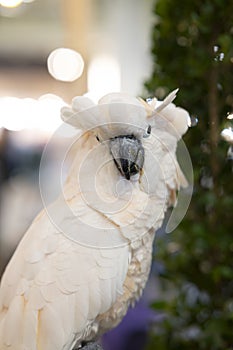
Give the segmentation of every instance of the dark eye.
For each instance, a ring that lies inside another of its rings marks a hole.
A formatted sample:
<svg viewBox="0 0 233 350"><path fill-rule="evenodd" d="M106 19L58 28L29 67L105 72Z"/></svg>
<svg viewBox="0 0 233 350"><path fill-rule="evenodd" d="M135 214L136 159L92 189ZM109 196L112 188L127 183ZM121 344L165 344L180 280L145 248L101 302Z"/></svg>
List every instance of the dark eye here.
<svg viewBox="0 0 233 350"><path fill-rule="evenodd" d="M100 141L100 140L97 134L96 137L96 138L99 143Z"/></svg>
<svg viewBox="0 0 233 350"><path fill-rule="evenodd" d="M143 137L145 138L150 136L151 132L151 125L148 125L148 127L146 131L146 132Z"/></svg>

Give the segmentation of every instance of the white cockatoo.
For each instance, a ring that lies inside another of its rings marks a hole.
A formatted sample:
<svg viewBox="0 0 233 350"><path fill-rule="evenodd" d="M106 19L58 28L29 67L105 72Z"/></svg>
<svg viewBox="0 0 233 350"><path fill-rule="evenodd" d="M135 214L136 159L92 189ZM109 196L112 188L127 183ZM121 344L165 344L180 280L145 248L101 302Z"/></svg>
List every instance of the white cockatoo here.
<svg viewBox="0 0 233 350"><path fill-rule="evenodd" d="M190 118L188 112L175 106L172 102L176 95L177 90L170 93L163 102L156 99L147 102L122 93L114 93L106 95L96 104L87 97L80 96L73 99L71 108L64 107L61 113L63 121L82 131L75 143L76 155L59 198L36 217L17 248L2 278L0 292L0 350L71 350L96 339L106 331L114 327L122 320L128 309L140 296L146 283L151 266L152 248L155 231L161 226L167 206L175 202L176 191L187 184L176 158L176 150L177 142L187 130Z"/></svg>

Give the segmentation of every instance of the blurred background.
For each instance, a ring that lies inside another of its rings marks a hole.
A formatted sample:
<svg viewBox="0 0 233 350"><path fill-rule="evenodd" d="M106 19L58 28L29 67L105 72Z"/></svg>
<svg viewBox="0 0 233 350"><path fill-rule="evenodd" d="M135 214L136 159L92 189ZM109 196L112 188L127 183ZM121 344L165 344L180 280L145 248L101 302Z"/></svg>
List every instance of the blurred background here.
<svg viewBox="0 0 233 350"><path fill-rule="evenodd" d="M38 168L43 147L60 124L60 108L71 101L74 96L88 93L95 101L105 93L116 91L125 91L134 95L140 93L144 80L150 75L152 64L149 39L151 25L153 20L151 12L152 1L117 1L111 4L105 0L22 0L6 0L0 2L0 169L1 173L0 192L1 213L0 230L0 247L1 271L25 230L42 205L38 189ZM51 157L56 158L60 145L65 140L59 139Z"/></svg>
<svg viewBox="0 0 233 350"><path fill-rule="evenodd" d="M152 59L150 55L150 34L153 21L152 9L152 1L119 0L114 2L103 0L0 0L0 7L0 276L24 233L42 207L39 185L39 169L41 157L44 147L61 124L60 115L60 107L70 103L74 96L88 94L96 101L106 93L116 91L124 91L134 95L142 94L144 80L149 77L152 70ZM130 318L135 320L129 328L130 320L117 335L117 340L122 341L120 334L124 334L125 340L121 343L114 341L114 334L104 340L106 349L113 348L113 342L118 349L128 348L130 342L140 349L144 346L149 309L143 302L139 307L141 316L139 322L137 315ZM56 160L67 139L58 136L54 138L48 156L44 177L50 190L53 179L57 178L56 167ZM132 340L135 333L136 345ZM128 333L132 338L127 342Z"/></svg>
<svg viewBox="0 0 233 350"><path fill-rule="evenodd" d="M184 219L177 229L170 234L165 234L163 228L156 236L154 260L150 279L143 297L134 309L130 310L120 326L103 337L102 342L105 350L140 350L145 349L172 350L180 349L233 350L233 250L232 229L233 185L232 179L233 141L232 115L233 111L233 3L229 0L194 0L180 4L179 0L117 0L113 2L101 0L0 0L0 275L23 234L42 206L38 183L40 159L45 145L60 125L60 107L70 103L74 95L89 94L95 101L104 94L113 91L123 91L144 97L156 96L161 99L172 89L180 88L176 103L191 112L193 127L184 138L192 159L194 174L194 192L190 207ZM56 136L49 157L47 167L48 180L56 176L54 164L66 140Z"/></svg>

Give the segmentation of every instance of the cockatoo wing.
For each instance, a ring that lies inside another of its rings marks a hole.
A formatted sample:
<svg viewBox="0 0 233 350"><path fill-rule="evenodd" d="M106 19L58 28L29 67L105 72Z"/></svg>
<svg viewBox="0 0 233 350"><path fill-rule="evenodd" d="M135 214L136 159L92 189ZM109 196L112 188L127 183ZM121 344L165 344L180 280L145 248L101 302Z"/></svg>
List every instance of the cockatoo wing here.
<svg viewBox="0 0 233 350"><path fill-rule="evenodd" d="M93 322L97 316L106 312L114 303L118 295L122 290L128 267L129 253L127 246L111 249L92 248L83 246L71 240L56 230L44 211L35 220L18 247L16 252L7 268L3 277L0 293L0 350L7 350L62 350L69 350L79 338L85 339L91 331Z"/></svg>

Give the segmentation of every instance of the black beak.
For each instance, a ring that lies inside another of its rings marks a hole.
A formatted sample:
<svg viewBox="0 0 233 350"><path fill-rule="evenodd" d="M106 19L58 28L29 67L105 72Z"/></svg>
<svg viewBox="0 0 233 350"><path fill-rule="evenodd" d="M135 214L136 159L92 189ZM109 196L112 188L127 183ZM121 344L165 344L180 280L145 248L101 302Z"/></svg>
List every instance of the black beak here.
<svg viewBox="0 0 233 350"><path fill-rule="evenodd" d="M128 135L124 136L120 136L110 139L110 150L116 165L121 174L128 180L130 180L130 177L138 173L142 169L144 162L144 150L141 143L137 138L132 135Z"/></svg>

